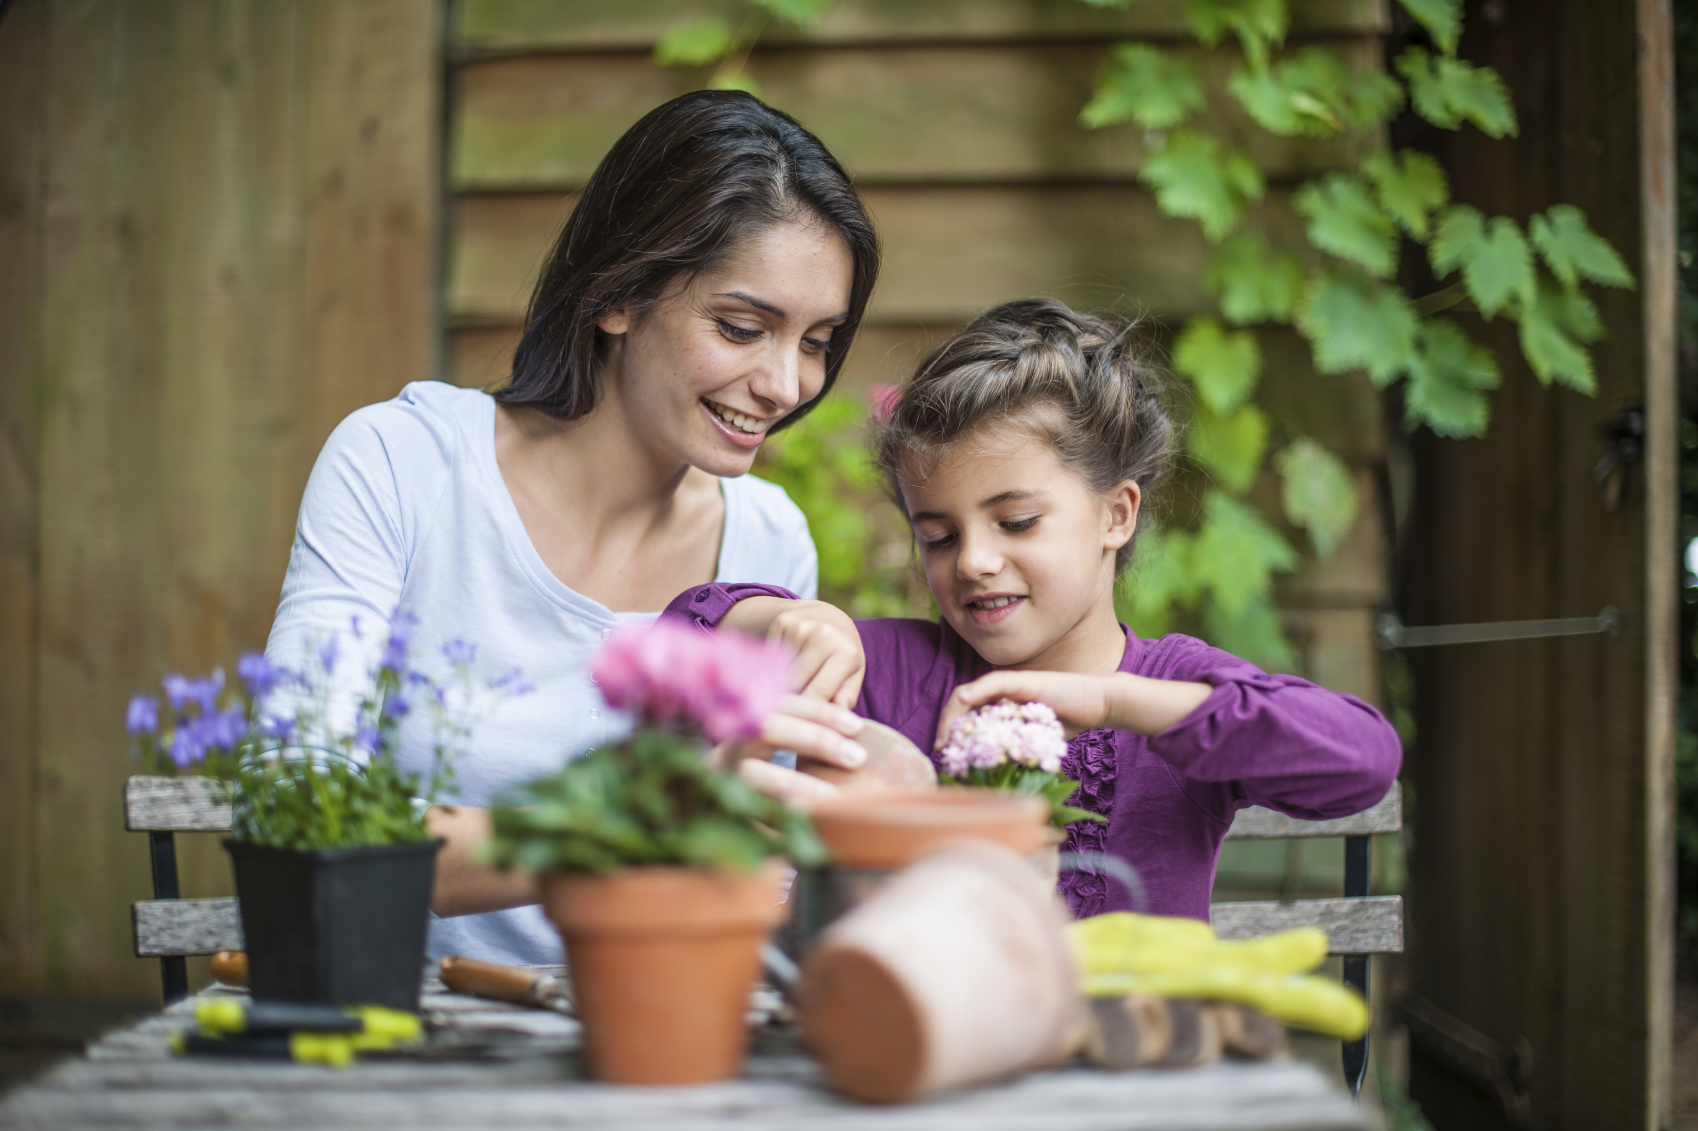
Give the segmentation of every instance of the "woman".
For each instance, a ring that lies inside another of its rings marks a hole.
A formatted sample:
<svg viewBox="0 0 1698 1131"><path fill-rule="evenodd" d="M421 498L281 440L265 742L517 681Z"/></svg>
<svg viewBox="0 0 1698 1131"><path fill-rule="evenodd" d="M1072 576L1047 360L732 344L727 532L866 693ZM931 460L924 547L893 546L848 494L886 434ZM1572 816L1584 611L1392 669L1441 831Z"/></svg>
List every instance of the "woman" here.
<svg viewBox="0 0 1698 1131"><path fill-rule="evenodd" d="M488 871L473 860L493 799L591 746L622 737L630 722L608 711L587 676L590 657L616 626L650 621L683 588L715 580L763 582L813 596L817 562L804 518L779 487L745 476L765 435L800 418L835 381L865 309L880 262L874 230L845 172L820 142L793 120L741 92L699 91L653 110L616 143L585 187L537 284L509 382L493 395L432 382L412 383L394 400L355 411L328 440L308 484L268 656L288 665L338 632L371 643L397 606L419 615L415 654L428 660L457 640L476 644L474 667L485 677L519 669L535 690L488 715L458 767L458 805L429 813L432 830L449 841L439 860L430 950L512 963L558 962L559 941L536 907L532 877ZM794 697L763 731L763 743L851 770L865 761L847 705ZM402 729L402 764L423 771L432 751L431 723L415 710Z"/></svg>

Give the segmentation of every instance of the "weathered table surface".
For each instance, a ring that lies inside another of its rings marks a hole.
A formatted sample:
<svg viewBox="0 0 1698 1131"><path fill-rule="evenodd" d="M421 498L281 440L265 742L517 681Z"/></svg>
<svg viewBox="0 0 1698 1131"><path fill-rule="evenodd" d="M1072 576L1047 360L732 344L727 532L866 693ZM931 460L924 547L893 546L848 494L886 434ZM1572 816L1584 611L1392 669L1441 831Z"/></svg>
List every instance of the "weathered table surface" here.
<svg viewBox="0 0 1698 1131"><path fill-rule="evenodd" d="M865 1107L823 1089L817 1069L779 1028L759 1031L741 1079L711 1085L659 1088L620 1087L584 1079L577 1059L578 1027L570 1018L443 992L440 983L427 982L422 1008L433 1024L430 1039L418 1052L366 1059L347 1069L250 1060L175 1058L167 1051L170 1033L193 1027L191 1001L93 1043L85 1056L0 1099L0 1126L37 1128L208 1127L345 1129L385 1127L526 1129L576 1127L710 1129L730 1126L777 1131L803 1127L976 1131L1138 1129L1205 1131L1248 1129L1356 1130L1365 1126L1355 1105L1312 1066L1295 1062L1218 1065L1196 1070L1111 1074L1082 1069L1051 1071L902 1107Z"/></svg>

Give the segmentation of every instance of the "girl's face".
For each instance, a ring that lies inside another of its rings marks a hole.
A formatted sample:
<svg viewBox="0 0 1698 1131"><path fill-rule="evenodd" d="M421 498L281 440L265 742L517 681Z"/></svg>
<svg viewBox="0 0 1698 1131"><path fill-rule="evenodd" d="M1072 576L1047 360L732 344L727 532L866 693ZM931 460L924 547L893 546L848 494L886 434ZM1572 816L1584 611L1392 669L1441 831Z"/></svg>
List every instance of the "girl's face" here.
<svg viewBox="0 0 1698 1131"><path fill-rule="evenodd" d="M1114 670L1125 644L1113 612L1114 554L1133 534L1140 497L1138 486L1127 480L1105 499L1058 459L1049 443L1023 427L982 428L951 445L924 477L902 482L902 491L932 592L946 621L990 664L1001 667L1070 671Z"/></svg>
<svg viewBox="0 0 1698 1131"><path fill-rule="evenodd" d="M604 396L663 461L687 463L716 476L733 477L747 473L768 428L800 404L817 396L824 384L828 347L834 331L847 317L852 274L851 255L838 234L815 222L788 222L766 227L721 265L683 281L657 303L641 311L613 311L597 323L604 332Z"/></svg>

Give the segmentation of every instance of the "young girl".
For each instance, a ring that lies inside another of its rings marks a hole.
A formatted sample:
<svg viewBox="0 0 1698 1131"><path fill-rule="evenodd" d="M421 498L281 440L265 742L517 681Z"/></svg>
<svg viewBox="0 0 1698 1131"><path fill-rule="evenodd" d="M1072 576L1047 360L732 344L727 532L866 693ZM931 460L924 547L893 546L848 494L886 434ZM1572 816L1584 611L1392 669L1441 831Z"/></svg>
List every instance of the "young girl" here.
<svg viewBox="0 0 1698 1131"><path fill-rule="evenodd" d="M1401 749L1393 729L1370 705L1292 676L1273 675L1189 636L1139 639L1117 621L1112 600L1116 579L1131 559L1144 488L1160 478L1173 434L1155 393L1156 371L1136 353L1125 328L1045 300L1023 300L993 309L943 344L922 366L877 434L878 459L913 530L941 623L896 618L853 622L834 607L763 585L713 584L686 591L668 609L702 623L784 638L797 650L809 692L895 728L924 750L936 750L961 712L1003 698L1051 705L1072 735L1062 771L1082 784L1072 803L1109 819L1071 825L1063 851L1110 852L1135 866L1147 890L1150 913L1206 918L1218 850L1236 810L1255 803L1307 820L1337 817L1371 807L1393 786ZM1130 908L1129 893L1102 873L1067 872L1060 885L1077 917Z"/></svg>

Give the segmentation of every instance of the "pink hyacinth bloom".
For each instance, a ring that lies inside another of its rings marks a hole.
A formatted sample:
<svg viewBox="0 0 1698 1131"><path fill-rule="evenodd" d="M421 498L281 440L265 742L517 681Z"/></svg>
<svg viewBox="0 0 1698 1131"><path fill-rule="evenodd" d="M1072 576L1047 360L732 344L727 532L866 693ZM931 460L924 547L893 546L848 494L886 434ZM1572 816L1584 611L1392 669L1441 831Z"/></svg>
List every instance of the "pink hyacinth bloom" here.
<svg viewBox="0 0 1698 1131"><path fill-rule="evenodd" d="M707 634L680 621L664 617L649 627L621 629L613 634L598 653L591 672L609 706L626 710L653 724L698 728L713 743L753 736L789 689L791 657L783 648L730 632Z"/></svg>
<svg viewBox="0 0 1698 1131"><path fill-rule="evenodd" d="M871 386L868 393L872 417L876 423L883 424L889 421L899 403L901 395L900 387L886 383L878 383Z"/></svg>
<svg viewBox="0 0 1698 1131"><path fill-rule="evenodd" d="M1018 704L1006 699L970 711L957 718L951 728L949 739L940 755L944 772L957 779L973 769L989 770L1010 761L1058 774L1066 751L1066 739L1059 719L1051 708L1041 703Z"/></svg>

